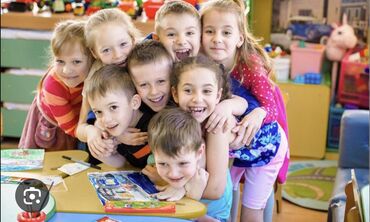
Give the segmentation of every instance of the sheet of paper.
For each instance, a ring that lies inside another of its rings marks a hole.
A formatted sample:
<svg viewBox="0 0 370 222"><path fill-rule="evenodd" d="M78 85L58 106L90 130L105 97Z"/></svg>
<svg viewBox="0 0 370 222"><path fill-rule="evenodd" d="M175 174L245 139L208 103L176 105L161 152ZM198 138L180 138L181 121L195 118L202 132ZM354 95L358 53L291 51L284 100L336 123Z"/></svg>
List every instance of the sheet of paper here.
<svg viewBox="0 0 370 222"><path fill-rule="evenodd" d="M5 150L1 150L1 172L10 171L21 171L35 169L40 169L43 167L44 153L45 153L44 149L3 149Z"/></svg>
<svg viewBox="0 0 370 222"><path fill-rule="evenodd" d="M69 175L73 175L85 170L89 168L88 166L83 165L79 163L69 163L62 166L63 167L58 168L58 170Z"/></svg>

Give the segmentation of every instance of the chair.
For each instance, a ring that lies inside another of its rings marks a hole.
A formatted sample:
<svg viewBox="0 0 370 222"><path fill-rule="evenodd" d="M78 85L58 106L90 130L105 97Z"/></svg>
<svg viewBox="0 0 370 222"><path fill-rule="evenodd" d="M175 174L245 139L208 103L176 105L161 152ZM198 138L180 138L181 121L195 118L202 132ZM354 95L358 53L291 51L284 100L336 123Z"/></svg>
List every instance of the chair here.
<svg viewBox="0 0 370 222"><path fill-rule="evenodd" d="M347 197L345 209L344 222L362 222L364 221L362 213L362 205L360 197L360 193L358 187L357 181L356 179L355 172L352 168L351 173L351 179L348 183L345 188L346 197Z"/></svg>
<svg viewBox="0 0 370 222"><path fill-rule="evenodd" d="M330 222L343 222L346 214L345 211L346 202L347 198L345 192L345 187L349 181L353 180L350 170L355 171L354 176L360 189L369 183L369 110L345 110L341 118L340 133L338 167L332 196L329 202L328 216L327 221ZM347 205L350 206L351 202ZM351 194L347 195L351 197Z"/></svg>

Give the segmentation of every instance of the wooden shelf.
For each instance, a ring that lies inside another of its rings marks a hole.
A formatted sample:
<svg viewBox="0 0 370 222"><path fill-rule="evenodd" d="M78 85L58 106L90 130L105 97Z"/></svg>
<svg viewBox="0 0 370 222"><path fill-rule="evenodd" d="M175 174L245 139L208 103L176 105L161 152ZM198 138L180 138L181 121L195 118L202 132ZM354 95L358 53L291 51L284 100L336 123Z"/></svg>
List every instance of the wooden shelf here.
<svg viewBox="0 0 370 222"><path fill-rule="evenodd" d="M27 29L34 30L54 30L55 24L63 20L72 19L86 19L88 16L78 17L70 13L64 13L54 14L47 12L42 13L22 12L8 12L10 13L5 13L1 15L1 28ZM140 30L141 30L143 35L146 35L154 31L154 21L142 19L133 20L135 26Z"/></svg>

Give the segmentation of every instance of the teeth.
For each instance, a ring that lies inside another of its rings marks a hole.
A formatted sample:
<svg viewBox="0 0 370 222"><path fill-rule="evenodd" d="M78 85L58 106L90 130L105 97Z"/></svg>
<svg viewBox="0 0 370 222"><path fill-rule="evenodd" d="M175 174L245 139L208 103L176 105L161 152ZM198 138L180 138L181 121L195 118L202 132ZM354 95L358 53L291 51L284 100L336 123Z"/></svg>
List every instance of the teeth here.
<svg viewBox="0 0 370 222"><path fill-rule="evenodd" d="M204 112L205 110L205 108L197 107L193 107L189 109L191 113L192 112Z"/></svg>
<svg viewBox="0 0 370 222"><path fill-rule="evenodd" d="M153 99L150 99L150 101L154 102L158 102L162 100L163 96Z"/></svg>
<svg viewBox="0 0 370 222"><path fill-rule="evenodd" d="M182 60L190 56L190 50L188 49L184 49L180 50L177 50L175 51L177 59Z"/></svg>

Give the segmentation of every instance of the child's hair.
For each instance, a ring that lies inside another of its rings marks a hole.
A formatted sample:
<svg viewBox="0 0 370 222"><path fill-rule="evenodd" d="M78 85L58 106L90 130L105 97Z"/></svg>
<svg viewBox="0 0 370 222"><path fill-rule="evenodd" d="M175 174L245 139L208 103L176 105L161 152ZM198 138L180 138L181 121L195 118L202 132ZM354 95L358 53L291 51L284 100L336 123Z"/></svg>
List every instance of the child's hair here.
<svg viewBox="0 0 370 222"><path fill-rule="evenodd" d="M111 8L107 9L104 9L100 10L89 17L87 23L85 27L85 36L87 43L88 48L89 48L93 50L94 49L94 45L95 35L98 34L103 34L101 33L94 33L94 31L98 26L106 24L111 22L114 23L114 22L123 24L122 25L122 26L126 27L128 33L131 37L134 44L141 36L140 31L136 28L132 22L131 18L125 13L121 10L116 8Z"/></svg>
<svg viewBox="0 0 370 222"><path fill-rule="evenodd" d="M251 33L248 28L248 25L245 13L245 8L244 3L240 0L214 0L204 3L201 9L201 21L203 26L203 20L205 14L212 10L216 10L222 12L232 13L236 16L239 30L244 37L244 41L242 45L238 50L238 52L243 62L250 67L258 64L254 64L255 60L249 58L249 56L258 54L261 59L265 69L267 70L269 76L272 75L271 61L269 57L262 47L259 45L258 40Z"/></svg>
<svg viewBox="0 0 370 222"><path fill-rule="evenodd" d="M171 157L178 156L184 148L188 151L198 151L202 143L203 143L201 127L199 122L188 112L184 111L179 108L172 108L168 109L164 109L153 116L149 124L148 129L148 142L151 149L153 153L159 150L165 154Z"/></svg>
<svg viewBox="0 0 370 222"><path fill-rule="evenodd" d="M175 63L174 67L171 74L171 86L176 88L180 81L181 75L185 72L191 70L195 68L203 68L208 69L214 73L218 84L218 89L223 88L222 92L221 101L225 99L231 98L231 94L230 83L226 72L223 66L216 63L212 60L206 56L203 55L199 55L195 57L189 57L179 62Z"/></svg>
<svg viewBox="0 0 370 222"><path fill-rule="evenodd" d="M85 40L84 33L84 29L86 22L84 21L71 20L67 20L61 22L57 24L54 30L51 40L51 50L53 55L56 56L60 55L62 49L65 45L67 43L72 43L76 42L80 43L82 49L85 55L86 55L91 59L93 58L91 53L87 47L87 44Z"/></svg>
<svg viewBox="0 0 370 222"><path fill-rule="evenodd" d="M57 24L52 34L50 48L51 57L50 55L51 60L50 63L52 64L55 57L60 55L61 51L66 44L71 43L80 43L80 48L84 54L88 57L89 62L93 62L93 57L90 50L88 49L87 44L85 40L84 33L84 29L86 22L81 20L66 20L58 23ZM42 87L42 83L46 76L45 74L38 84L37 91L39 92Z"/></svg>
<svg viewBox="0 0 370 222"><path fill-rule="evenodd" d="M189 14L193 16L198 20L200 20L200 16L199 13L194 6L187 2L182 0L176 0L172 1L169 1L164 4L160 7L156 13L155 18L155 31L158 35L162 19L167 15L170 14L185 14L185 13Z"/></svg>
<svg viewBox="0 0 370 222"><path fill-rule="evenodd" d="M135 45L128 56L127 61L127 65L130 75L131 73L131 67L137 65L142 65L151 63L162 60L168 61L168 65L171 69L172 67L172 58L171 56L163 45L163 44L157 41L153 40L145 40Z"/></svg>
<svg viewBox="0 0 370 222"><path fill-rule="evenodd" d="M134 85L129 75L125 69L114 65L106 65L101 68L94 73L89 79L85 80L84 88L86 97L89 99L93 99L97 97L104 97L108 93L114 91L120 90L125 92L127 99L130 99L136 92Z"/></svg>

